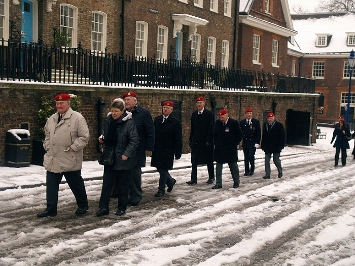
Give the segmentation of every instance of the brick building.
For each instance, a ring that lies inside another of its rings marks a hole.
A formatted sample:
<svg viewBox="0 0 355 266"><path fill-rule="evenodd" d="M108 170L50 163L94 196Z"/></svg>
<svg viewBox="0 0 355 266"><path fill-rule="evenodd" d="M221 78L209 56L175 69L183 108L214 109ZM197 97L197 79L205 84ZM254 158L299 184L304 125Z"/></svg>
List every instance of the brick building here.
<svg viewBox="0 0 355 266"><path fill-rule="evenodd" d="M189 60L200 62L205 60L208 64L274 73L291 74L291 68L288 63L287 50L287 42L292 40L296 33L293 28L287 0L240 0L154 0L148 1L126 0L102 0L3 0L3 18L2 37L6 40L10 38L30 42L36 42L40 40L47 44L51 44L60 33L65 33L69 40L69 47L77 47L79 42L84 49L104 52L106 47L109 52L146 58Z"/></svg>
<svg viewBox="0 0 355 266"><path fill-rule="evenodd" d="M355 18L355 14L351 13L325 13L321 14L312 14L292 15L295 29L299 32L296 38L298 46L290 46L290 53L294 56L294 60L299 60L299 75L316 79L316 92L321 94L318 110L318 122L333 123L337 121L340 115L345 115L346 112L350 73L348 64L346 59L350 56L350 52L355 48L355 29L354 24ZM354 124L355 92L351 92L350 97L350 103L349 122ZM353 78L355 77L355 73L353 73Z"/></svg>
<svg viewBox="0 0 355 266"><path fill-rule="evenodd" d="M287 0L281 0L263 1L259 0L251 1L243 0L240 2L239 25L239 34L237 68L248 69L258 71L262 71L273 73L292 74L292 68L289 63L288 48L288 42L292 43L297 32L293 29L293 25L290 14Z"/></svg>

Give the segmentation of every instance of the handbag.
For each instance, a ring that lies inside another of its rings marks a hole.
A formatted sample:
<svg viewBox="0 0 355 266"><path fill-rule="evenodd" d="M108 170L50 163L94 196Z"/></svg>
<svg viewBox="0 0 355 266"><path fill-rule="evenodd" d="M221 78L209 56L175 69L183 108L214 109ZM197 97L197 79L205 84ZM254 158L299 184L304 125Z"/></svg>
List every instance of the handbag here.
<svg viewBox="0 0 355 266"><path fill-rule="evenodd" d="M108 146L110 147L105 147L101 155L100 156L99 161L98 159L99 164L106 166L110 166L113 165L115 153L114 148L114 146Z"/></svg>

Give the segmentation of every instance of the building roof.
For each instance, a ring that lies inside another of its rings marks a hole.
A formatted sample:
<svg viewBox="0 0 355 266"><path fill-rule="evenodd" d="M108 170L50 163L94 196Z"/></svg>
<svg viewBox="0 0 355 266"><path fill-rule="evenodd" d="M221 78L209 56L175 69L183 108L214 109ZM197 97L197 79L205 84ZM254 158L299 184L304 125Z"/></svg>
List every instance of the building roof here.
<svg viewBox="0 0 355 266"><path fill-rule="evenodd" d="M347 41L348 33L355 33L355 28L354 24L355 18L355 14L351 13L323 13L321 14L312 14L292 15L294 28L299 33L294 37L299 47L298 47L289 43L288 48L295 51L299 51L306 55L309 54L315 55L316 54L320 55L335 56L341 54L349 54L352 49L355 49L355 46L348 46ZM327 40L327 45L323 47L316 46L317 36L321 35L326 36Z"/></svg>
<svg viewBox="0 0 355 266"><path fill-rule="evenodd" d="M279 34L283 36L289 37L293 37L297 33L294 29L292 20L289 9L288 0L280 0L283 13L286 24L286 27L283 27L274 23L248 15L255 0L240 0L239 10L240 18L240 23L248 24L248 25L266 30L267 31Z"/></svg>

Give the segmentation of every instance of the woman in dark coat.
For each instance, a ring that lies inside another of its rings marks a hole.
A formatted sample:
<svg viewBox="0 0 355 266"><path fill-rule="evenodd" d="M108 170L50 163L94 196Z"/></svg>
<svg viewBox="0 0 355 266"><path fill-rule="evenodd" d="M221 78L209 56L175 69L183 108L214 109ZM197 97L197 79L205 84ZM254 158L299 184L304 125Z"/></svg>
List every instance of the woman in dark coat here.
<svg viewBox="0 0 355 266"><path fill-rule="evenodd" d="M166 186L168 187L167 191L171 192L176 181L175 179L170 176L168 170L173 168L173 164L174 158L179 159L181 158L182 150L182 129L181 122L172 115L173 108L174 104L170 101L166 101L162 103L162 110L163 114L159 116L154 119L155 135L155 142L154 149L152 155L151 166L156 167L160 175L158 191L155 195L156 197L160 197L164 196Z"/></svg>
<svg viewBox="0 0 355 266"><path fill-rule="evenodd" d="M115 214L119 216L124 215L127 207L129 187L129 178L132 170L136 164L137 158L136 150L139 143L139 138L135 124L132 118L132 114L125 113L125 105L122 99L119 98L114 100L111 106L111 113L105 121L104 130L104 135L98 140L105 145L104 149L111 146L114 146L115 155L114 156L114 162L112 166L105 166L104 171L102 189L99 205L99 210L95 213L98 217L109 214L109 209L110 195L115 178L118 185L118 209Z"/></svg>
<svg viewBox="0 0 355 266"><path fill-rule="evenodd" d="M347 124L344 120L344 117L341 116L339 119L339 123L336 124L333 132L333 136L331 141L331 145L335 139L335 141L333 147L336 148L335 159L335 166L338 166L339 156L341 150L341 157L342 165L344 166L346 165L347 151L350 147L348 141L350 140L351 136L350 130Z"/></svg>

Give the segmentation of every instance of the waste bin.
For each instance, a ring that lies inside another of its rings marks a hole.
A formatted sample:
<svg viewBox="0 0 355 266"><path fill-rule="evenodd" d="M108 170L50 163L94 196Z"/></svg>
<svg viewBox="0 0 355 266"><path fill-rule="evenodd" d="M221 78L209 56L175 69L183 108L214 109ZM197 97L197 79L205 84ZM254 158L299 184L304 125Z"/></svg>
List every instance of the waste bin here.
<svg viewBox="0 0 355 266"><path fill-rule="evenodd" d="M16 167L22 167L30 165L29 157L30 141L30 134L28 130L24 129L11 129L6 132L5 163L7 166Z"/></svg>

